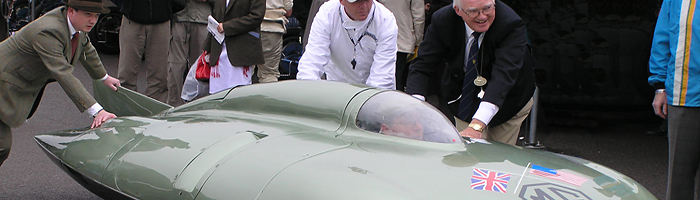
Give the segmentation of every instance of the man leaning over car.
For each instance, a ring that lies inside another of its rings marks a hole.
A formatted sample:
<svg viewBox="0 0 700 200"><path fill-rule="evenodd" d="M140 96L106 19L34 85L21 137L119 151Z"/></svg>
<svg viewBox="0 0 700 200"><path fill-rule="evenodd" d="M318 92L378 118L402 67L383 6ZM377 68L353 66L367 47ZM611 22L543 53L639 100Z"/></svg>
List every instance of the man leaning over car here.
<svg viewBox="0 0 700 200"><path fill-rule="evenodd" d="M100 13L108 13L109 9L104 8L103 0L71 0L66 2L66 6L59 7L49 12L42 17L28 24L14 35L0 43L0 77L0 165L6 160L9 155L12 142L11 127L19 127L30 117L41 99L45 86L51 82L57 81L80 111L95 116L91 128L100 126L104 121L117 117L102 108L73 74L75 63L79 60L92 78L101 80L106 85L116 91L121 81L108 75L96 51L89 41L87 35L98 20Z"/></svg>

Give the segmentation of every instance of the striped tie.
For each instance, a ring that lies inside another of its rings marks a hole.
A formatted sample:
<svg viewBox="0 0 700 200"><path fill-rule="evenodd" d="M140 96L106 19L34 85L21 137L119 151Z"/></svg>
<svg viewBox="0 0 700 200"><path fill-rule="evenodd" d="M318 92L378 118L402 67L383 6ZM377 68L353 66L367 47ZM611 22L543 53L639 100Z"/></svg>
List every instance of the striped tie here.
<svg viewBox="0 0 700 200"><path fill-rule="evenodd" d="M469 48L469 52L467 57L465 57L465 62L466 70L464 79L463 83L462 94L460 101L458 113L458 117L462 120L466 122L471 121L471 117L473 114L473 110L472 105L474 98L476 95L476 87L473 83L473 81L477 76L477 72L476 67L478 60L478 56L477 56L479 49L478 43L478 39L481 33L479 32L474 32L472 35L474 39L472 43Z"/></svg>

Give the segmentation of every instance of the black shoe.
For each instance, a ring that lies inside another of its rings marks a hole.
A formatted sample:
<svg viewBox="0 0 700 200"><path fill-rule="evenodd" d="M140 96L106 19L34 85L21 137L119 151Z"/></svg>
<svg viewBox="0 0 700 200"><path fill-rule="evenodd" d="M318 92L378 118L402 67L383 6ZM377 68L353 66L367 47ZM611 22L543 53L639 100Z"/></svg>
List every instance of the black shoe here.
<svg viewBox="0 0 700 200"><path fill-rule="evenodd" d="M660 136L665 136L667 135L667 131L665 130L660 130L656 129L658 130L647 131L646 133L647 135Z"/></svg>

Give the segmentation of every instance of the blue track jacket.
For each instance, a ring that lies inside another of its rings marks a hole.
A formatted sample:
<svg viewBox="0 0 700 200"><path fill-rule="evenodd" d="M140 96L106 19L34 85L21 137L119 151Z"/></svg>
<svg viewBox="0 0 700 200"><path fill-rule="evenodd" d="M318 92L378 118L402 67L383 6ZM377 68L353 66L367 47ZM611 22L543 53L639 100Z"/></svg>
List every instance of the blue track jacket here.
<svg viewBox="0 0 700 200"><path fill-rule="evenodd" d="M648 82L657 89L665 88L668 96L668 103L673 106L700 107L700 35L700 17L696 10L696 0L664 0L658 17L653 39L651 54L649 61L649 69L652 75L648 78Z"/></svg>

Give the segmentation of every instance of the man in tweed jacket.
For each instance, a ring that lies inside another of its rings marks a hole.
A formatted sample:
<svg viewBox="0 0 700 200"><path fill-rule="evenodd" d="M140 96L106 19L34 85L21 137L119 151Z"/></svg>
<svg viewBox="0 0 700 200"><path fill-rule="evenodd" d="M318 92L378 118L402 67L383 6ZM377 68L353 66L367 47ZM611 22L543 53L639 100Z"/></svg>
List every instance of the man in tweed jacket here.
<svg viewBox="0 0 700 200"><path fill-rule="evenodd" d="M19 127L30 117L33 110L37 105L47 84L54 81L58 82L80 111L95 117L91 127L97 127L105 121L117 117L102 108L73 74L74 66L79 60L92 78L102 80L104 84L116 91L120 84L118 80L108 75L95 49L91 44L87 35L90 30L95 24L100 14L110 12L104 6L102 0L70 0L63 6L55 9L24 27L14 35L8 38L0 44L0 100L0 166L9 155L12 140L10 127ZM73 37L78 37L74 45L70 44Z"/></svg>

